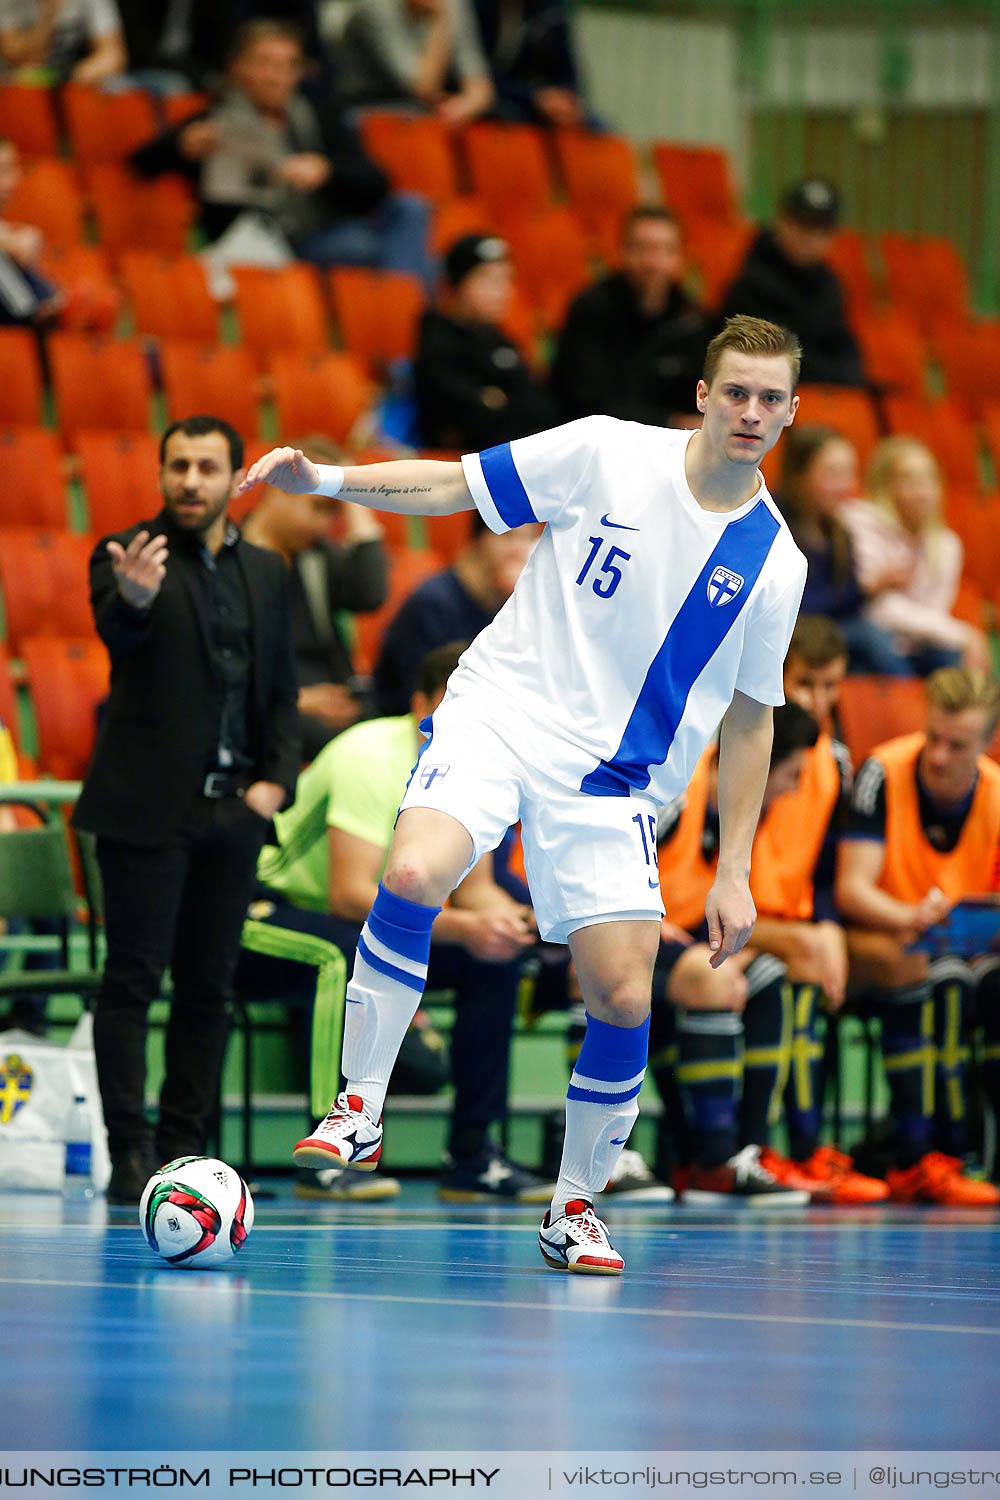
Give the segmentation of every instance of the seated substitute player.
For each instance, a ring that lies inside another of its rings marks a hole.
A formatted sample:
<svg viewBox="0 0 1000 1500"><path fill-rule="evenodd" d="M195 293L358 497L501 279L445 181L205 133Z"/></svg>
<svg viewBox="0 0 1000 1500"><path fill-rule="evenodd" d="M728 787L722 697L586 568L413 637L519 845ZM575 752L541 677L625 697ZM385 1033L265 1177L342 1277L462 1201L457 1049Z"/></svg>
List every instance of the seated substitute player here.
<svg viewBox="0 0 1000 1500"><path fill-rule="evenodd" d="M759 910L754 945L781 958L787 963L792 1043L785 1106L791 1157L796 1169L814 1182L813 1199L841 1204L882 1201L889 1194L884 1182L854 1171L851 1158L834 1147L819 1145L822 1102L821 1047L816 1031L820 1007L836 1013L845 998L848 963L846 937L837 912L834 891L838 845L849 815L853 773L848 749L835 735L835 713L850 654L847 642L836 622L822 615L799 614L784 666L785 697L813 715L821 731L815 747L806 751L798 787L777 798L763 830L770 839L773 877L753 889Z"/></svg>
<svg viewBox="0 0 1000 1500"><path fill-rule="evenodd" d="M836 891L838 904L847 923L851 983L870 997L881 1020L883 1058L890 1089L895 1138L895 1167L886 1174L893 1200L949 1206L1000 1204L998 1188L963 1174L960 1162L966 1151L966 1081L974 995L977 987L988 1035L996 1039L997 967L989 963L979 972L956 954L935 958L909 947L919 936L942 921L957 901L994 890L1000 837L1000 768L986 756L1000 713L1000 683L982 671L947 666L927 679L926 731L893 739L875 750L856 776L849 827L838 852Z"/></svg>
<svg viewBox="0 0 1000 1500"><path fill-rule="evenodd" d="M705 1205L740 1200L766 1206L806 1204L812 1194L812 1185L767 1147L770 1125L779 1107L788 1069L791 1037L786 1026L785 964L771 954L759 951L755 928L752 958L745 969L746 1005L702 1011L677 1006L677 1078L688 1128L685 1144L689 1160L680 1177L684 1200ZM716 878L720 844L719 751L714 743L706 749L694 770L685 796L663 814L659 824L659 874L668 916L692 936L703 937L705 899ZM780 842L771 836L772 808L799 780L806 755L819 737L815 719L795 704L777 709L760 823L754 840L751 891L759 913L778 879L774 865Z"/></svg>
<svg viewBox="0 0 1000 1500"><path fill-rule="evenodd" d="M656 810L681 792L721 720L719 791L722 835L718 875L706 901L713 963L723 962L747 943L755 915L748 884L751 845L768 768L773 705L782 703L781 671L804 583L805 565L756 467L794 418L801 347L785 329L753 319L734 318L710 344L696 397L704 426L690 433L595 417L465 457L460 465L418 460L322 471L288 447L265 455L246 477L294 490L330 492L403 513L444 514L476 506L497 532L531 521L549 523L506 605L461 659L405 794L379 893L362 935L348 995L343 1063L347 1086L322 1124L294 1150L296 1162L374 1168L380 1154L385 1083L425 981L431 927L442 903L468 869L520 819L534 912L543 939L569 942L588 1014L587 1034L568 1090L566 1138L559 1179L539 1236L546 1264L577 1272L619 1275L625 1265L592 1208L634 1123L647 1057L651 981L663 913L655 862Z"/></svg>

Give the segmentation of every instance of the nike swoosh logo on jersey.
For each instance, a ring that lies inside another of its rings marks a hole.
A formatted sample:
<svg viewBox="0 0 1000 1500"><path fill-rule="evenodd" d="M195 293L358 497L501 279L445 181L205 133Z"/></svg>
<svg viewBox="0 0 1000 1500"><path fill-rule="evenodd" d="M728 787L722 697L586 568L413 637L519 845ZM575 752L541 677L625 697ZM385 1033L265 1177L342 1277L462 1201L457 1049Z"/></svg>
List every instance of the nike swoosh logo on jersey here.
<svg viewBox="0 0 1000 1500"><path fill-rule="evenodd" d="M651 890L659 889L659 881L648 877L648 885Z"/></svg>
<svg viewBox="0 0 1000 1500"><path fill-rule="evenodd" d="M601 519L601 525L613 529L621 529L638 532L641 528L626 525L622 523L617 523L611 520L609 514L605 514Z"/></svg>

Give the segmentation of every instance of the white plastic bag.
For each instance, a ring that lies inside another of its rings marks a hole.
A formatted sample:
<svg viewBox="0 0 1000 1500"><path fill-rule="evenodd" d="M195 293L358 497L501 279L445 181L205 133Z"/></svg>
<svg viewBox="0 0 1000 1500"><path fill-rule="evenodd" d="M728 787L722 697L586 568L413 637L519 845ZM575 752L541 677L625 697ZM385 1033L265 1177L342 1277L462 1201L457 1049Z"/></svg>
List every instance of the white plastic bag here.
<svg viewBox="0 0 1000 1500"><path fill-rule="evenodd" d="M22 1031L0 1032L0 1190L60 1191L64 1188L67 1132L76 1096L85 1097L91 1132L91 1176L95 1189L104 1190L110 1176L110 1164L94 1059L92 1016L83 1014L67 1047Z"/></svg>

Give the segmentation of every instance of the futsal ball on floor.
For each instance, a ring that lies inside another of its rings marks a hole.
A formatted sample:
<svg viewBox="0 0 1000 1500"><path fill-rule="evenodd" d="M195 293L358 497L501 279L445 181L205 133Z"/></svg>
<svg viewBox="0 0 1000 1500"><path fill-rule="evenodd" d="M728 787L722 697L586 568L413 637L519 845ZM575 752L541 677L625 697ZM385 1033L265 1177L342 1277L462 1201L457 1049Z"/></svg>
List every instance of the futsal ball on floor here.
<svg viewBox="0 0 1000 1500"><path fill-rule="evenodd" d="M219 1159L191 1155L176 1159L159 1168L148 1181L139 1204L140 1226L151 1249L171 1266L196 1268L217 1267L231 1263L246 1242L254 1222L254 1207L250 1192L240 1174Z"/></svg>

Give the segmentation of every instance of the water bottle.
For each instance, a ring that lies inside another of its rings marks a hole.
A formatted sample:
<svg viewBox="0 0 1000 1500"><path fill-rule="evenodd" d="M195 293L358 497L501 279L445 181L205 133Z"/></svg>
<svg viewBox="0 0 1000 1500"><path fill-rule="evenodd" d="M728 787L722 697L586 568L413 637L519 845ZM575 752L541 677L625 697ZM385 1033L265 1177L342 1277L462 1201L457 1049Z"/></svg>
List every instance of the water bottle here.
<svg viewBox="0 0 1000 1500"><path fill-rule="evenodd" d="M67 1124L66 1175L84 1179L90 1179L92 1154L91 1143L91 1122L85 1096L77 1094L74 1098L74 1103Z"/></svg>

